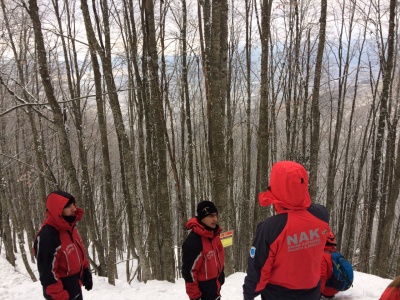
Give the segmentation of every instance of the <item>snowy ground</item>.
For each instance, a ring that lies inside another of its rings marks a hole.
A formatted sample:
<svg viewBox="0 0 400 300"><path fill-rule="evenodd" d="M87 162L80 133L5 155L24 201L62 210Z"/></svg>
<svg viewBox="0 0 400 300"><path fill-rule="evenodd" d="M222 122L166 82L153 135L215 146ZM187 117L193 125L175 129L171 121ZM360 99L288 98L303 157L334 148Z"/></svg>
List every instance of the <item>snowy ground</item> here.
<svg viewBox="0 0 400 300"><path fill-rule="evenodd" d="M84 290L84 299L109 300L115 299L122 300L134 299L143 300L187 300L183 279L178 279L175 284L163 281L150 281L146 284L138 282L134 280L130 285L123 279L117 280L116 286L108 285L107 278L99 277L94 275L94 289L88 292ZM0 300L16 300L43 299L41 286L39 282L32 282L26 272L21 259L18 257L17 266L15 269L5 260L4 251L1 251L0 258ZM358 272L355 272L354 286L347 291L337 295L335 299L342 300L356 299L369 300L378 300L383 291L392 279L384 279L376 276ZM223 300L242 300L242 284L246 273L236 273L227 277L221 291ZM119 273L123 276L124 270L121 269ZM37 276L35 265L32 266Z"/></svg>

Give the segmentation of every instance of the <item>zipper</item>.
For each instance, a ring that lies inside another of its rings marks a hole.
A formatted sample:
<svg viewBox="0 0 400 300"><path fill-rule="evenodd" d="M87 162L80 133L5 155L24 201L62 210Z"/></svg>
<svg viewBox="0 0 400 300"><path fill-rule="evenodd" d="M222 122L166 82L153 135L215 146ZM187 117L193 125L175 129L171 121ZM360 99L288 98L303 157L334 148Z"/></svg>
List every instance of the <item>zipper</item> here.
<svg viewBox="0 0 400 300"><path fill-rule="evenodd" d="M205 260L205 271L206 279L208 279L208 275L207 264L208 259L207 258L207 253L205 256L204 262Z"/></svg>
<svg viewBox="0 0 400 300"><path fill-rule="evenodd" d="M82 270L83 266L81 260L81 256L80 258L79 252L76 246L75 242L73 238L73 232L71 232L67 230L67 232L72 242L72 244L75 250L76 256L77 256L80 267L80 271ZM70 271L70 267L67 253L64 250L64 253L66 257L68 268L68 273L67 273L68 275ZM82 248L78 240L79 239L76 239L76 243L78 244L80 248ZM74 229L75 228L71 229L74 230Z"/></svg>
<svg viewBox="0 0 400 300"><path fill-rule="evenodd" d="M214 249L213 247L212 247L215 253L215 256L219 256L215 258L215 263L217 268L218 278L222 270L222 265L220 259L219 250L218 252L218 247L216 247L215 251ZM217 235L215 235L213 239L216 237L220 237ZM217 259L217 258L218 258L218 262Z"/></svg>

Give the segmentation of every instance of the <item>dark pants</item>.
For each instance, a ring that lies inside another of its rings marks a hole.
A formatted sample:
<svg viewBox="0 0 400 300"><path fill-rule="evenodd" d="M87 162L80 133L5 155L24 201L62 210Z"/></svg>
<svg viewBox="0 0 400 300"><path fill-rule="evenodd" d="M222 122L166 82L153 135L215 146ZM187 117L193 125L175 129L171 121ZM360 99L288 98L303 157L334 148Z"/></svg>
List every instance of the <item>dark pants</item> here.
<svg viewBox="0 0 400 300"><path fill-rule="evenodd" d="M273 300L277 299L282 300L320 300L320 283L314 288L310 289L298 290L293 290L280 286L271 284L267 284L266 288L261 292L261 300Z"/></svg>
<svg viewBox="0 0 400 300"><path fill-rule="evenodd" d="M217 278L214 278L214 279L206 281L199 281L199 288L202 294L201 296L201 300L220 300L219 295L220 287L219 283L217 286Z"/></svg>
<svg viewBox="0 0 400 300"><path fill-rule="evenodd" d="M83 300L83 298L80 284L79 283L80 274L76 274L71 276L61 278L61 280L63 284L63 288L68 292L69 296L69 300ZM48 300L52 300L54 298L52 298L45 292L45 288L43 288L43 294L44 298Z"/></svg>
<svg viewBox="0 0 400 300"><path fill-rule="evenodd" d="M221 296L215 295L210 295L204 296L202 293L201 300L205 299L203 300L221 300L219 299L223 300L219 297Z"/></svg>

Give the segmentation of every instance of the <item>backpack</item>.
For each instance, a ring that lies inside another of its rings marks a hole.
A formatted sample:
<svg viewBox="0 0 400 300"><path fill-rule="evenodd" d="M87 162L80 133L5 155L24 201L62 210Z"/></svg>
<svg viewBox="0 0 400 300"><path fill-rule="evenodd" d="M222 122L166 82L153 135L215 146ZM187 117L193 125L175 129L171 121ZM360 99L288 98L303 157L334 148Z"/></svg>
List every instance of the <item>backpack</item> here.
<svg viewBox="0 0 400 300"><path fill-rule="evenodd" d="M348 289L352 286L353 280L354 279L353 268L351 264L341 253L337 252L331 252L333 272L332 275L326 282L326 286L333 288L339 291L344 291Z"/></svg>

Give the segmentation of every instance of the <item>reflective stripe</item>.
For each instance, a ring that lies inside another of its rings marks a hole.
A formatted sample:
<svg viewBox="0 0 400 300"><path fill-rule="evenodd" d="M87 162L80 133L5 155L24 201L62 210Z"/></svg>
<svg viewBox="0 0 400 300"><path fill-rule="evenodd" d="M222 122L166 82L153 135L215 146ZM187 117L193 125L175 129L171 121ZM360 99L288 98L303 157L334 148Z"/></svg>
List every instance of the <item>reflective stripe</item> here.
<svg viewBox="0 0 400 300"><path fill-rule="evenodd" d="M66 258L67 266L67 275L69 275L70 271L70 266L67 253L64 251L63 252Z"/></svg>
<svg viewBox="0 0 400 300"><path fill-rule="evenodd" d="M61 249L61 245L59 246L55 249L55 251L53 256L52 265L51 271L53 274L54 278L56 282L58 281L55 270L54 269L54 265L56 261L57 252Z"/></svg>
<svg viewBox="0 0 400 300"><path fill-rule="evenodd" d="M201 256L201 252L195 260L191 268L191 272L190 270L191 276L193 281L195 281L194 279L193 270L195 267L197 262L200 258Z"/></svg>
<svg viewBox="0 0 400 300"><path fill-rule="evenodd" d="M39 256L40 242L40 237L38 234L37 239L36 249L37 247L36 252L36 260Z"/></svg>
<svg viewBox="0 0 400 300"><path fill-rule="evenodd" d="M207 265L207 261L208 261L206 256L205 255L204 261L205 267L205 271L206 279L208 279L208 274Z"/></svg>
<svg viewBox="0 0 400 300"><path fill-rule="evenodd" d="M72 300L76 299L81 295L79 294L75 296ZM217 299L216 298L216 300L217 300Z"/></svg>

